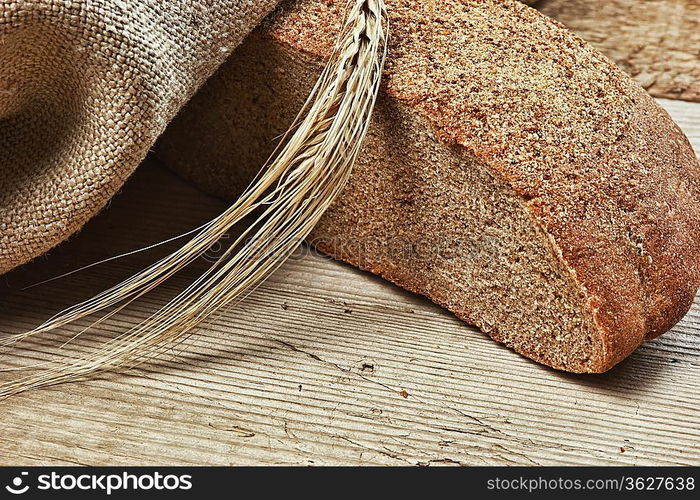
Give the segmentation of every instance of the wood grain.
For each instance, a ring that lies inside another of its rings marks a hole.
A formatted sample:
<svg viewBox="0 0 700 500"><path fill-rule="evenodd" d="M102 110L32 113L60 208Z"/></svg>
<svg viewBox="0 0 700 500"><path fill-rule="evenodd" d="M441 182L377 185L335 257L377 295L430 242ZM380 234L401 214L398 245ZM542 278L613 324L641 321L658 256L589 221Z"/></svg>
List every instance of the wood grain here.
<svg viewBox="0 0 700 500"><path fill-rule="evenodd" d="M534 6L543 13L558 20L610 58L655 96L693 101L700 101L700 0L540 0Z"/></svg>
<svg viewBox="0 0 700 500"><path fill-rule="evenodd" d="M124 372L26 393L0 402L0 463L16 465L47 464L394 464L452 465L457 464L700 464L700 298L674 330L643 347L615 369L601 376L578 376L554 371L521 357L422 298L407 293L377 278L304 249L244 302L207 321L180 348L184 353ZM163 247L117 260L23 292L21 287L115 254L138 248L193 228L221 211L223 203L201 194L152 161L147 161L109 208L67 244L2 279L2 332L20 332L66 306L124 278L166 251ZM205 267L202 260L156 292L111 320L84 342L95 342L140 320ZM700 152L700 104L662 101ZM3 358L3 367L40 358L40 344Z"/></svg>

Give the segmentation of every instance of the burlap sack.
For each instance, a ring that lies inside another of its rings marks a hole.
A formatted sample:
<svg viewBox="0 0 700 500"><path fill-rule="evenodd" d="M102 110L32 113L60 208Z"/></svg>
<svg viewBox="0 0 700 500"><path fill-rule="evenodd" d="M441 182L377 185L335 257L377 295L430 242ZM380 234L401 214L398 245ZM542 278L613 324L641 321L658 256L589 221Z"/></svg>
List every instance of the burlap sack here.
<svg viewBox="0 0 700 500"><path fill-rule="evenodd" d="M154 141L177 111L255 25L274 7L278 0L0 0L0 274L28 261L69 237L106 204L146 154Z"/></svg>

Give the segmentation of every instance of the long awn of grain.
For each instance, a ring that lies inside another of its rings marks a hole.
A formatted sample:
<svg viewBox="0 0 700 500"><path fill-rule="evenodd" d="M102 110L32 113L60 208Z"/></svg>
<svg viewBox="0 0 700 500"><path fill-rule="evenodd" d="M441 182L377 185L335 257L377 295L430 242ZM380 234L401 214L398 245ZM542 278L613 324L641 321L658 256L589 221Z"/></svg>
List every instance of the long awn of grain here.
<svg viewBox="0 0 700 500"><path fill-rule="evenodd" d="M22 369L17 379L0 384L0 397L6 397L30 389L67 381L105 370L134 365L149 359L183 339L193 327L225 305L241 300L279 267L307 236L347 182L367 130L376 99L387 49L388 19L383 0L350 0L348 16L331 58L323 70L309 97L278 147L256 178L233 205L206 225L189 241L179 249L124 281L83 302L66 309L33 330L1 339L0 347L9 348L23 340L54 331L84 317L115 308L70 338L71 342L153 289L201 256L237 223L259 209L262 213L206 272L154 314L116 337L84 352L63 356L29 375Z"/></svg>

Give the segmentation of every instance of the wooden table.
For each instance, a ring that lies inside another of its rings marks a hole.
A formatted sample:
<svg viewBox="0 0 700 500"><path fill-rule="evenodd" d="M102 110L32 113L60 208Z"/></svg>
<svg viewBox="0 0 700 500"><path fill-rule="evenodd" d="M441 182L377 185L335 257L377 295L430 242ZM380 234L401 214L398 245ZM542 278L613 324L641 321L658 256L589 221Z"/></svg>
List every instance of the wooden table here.
<svg viewBox="0 0 700 500"><path fill-rule="evenodd" d="M517 355L425 299L410 294L374 276L304 250L241 304L204 323L182 346L183 354L123 372L22 394L0 402L0 464L426 464L700 464L700 299L675 330L646 345L605 375L579 376L554 371ZM2 279L2 331L17 332L32 327L56 311L130 275L168 250L161 248L113 261L23 292L21 287L112 255L139 248L193 228L218 213L225 205L194 190L163 168L148 160L108 208L67 244ZM102 331L84 340L91 343L140 320L203 269L207 262L201 262L103 326ZM661 101L679 122L700 152L700 104ZM27 349L13 353L13 361L34 355Z"/></svg>

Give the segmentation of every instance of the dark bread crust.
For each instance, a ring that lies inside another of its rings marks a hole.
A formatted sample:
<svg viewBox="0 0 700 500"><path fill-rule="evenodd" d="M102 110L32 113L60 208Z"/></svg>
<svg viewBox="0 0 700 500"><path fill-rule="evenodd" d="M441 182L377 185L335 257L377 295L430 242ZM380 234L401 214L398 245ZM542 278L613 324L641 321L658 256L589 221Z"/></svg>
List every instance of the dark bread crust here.
<svg viewBox="0 0 700 500"><path fill-rule="evenodd" d="M525 199L542 227L553 237L565 263L572 268L585 292L605 345L605 357L596 371L604 371L620 361L645 340L669 330L689 309L700 281L700 167L687 139L662 108L625 74L579 38L539 13L512 0L418 2L414 0L387 0L393 29L383 91L391 98L410 106L434 128L443 143L463 146L504 179ZM294 49L322 59L327 56L342 16L343 2L303 0L285 5L263 33Z"/></svg>

